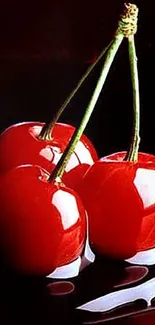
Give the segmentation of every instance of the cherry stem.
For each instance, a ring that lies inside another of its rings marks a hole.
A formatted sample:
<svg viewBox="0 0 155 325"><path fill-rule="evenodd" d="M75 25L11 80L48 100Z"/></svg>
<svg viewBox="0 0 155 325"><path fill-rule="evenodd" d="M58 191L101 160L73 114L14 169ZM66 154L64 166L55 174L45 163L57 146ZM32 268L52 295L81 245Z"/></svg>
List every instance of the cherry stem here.
<svg viewBox="0 0 155 325"><path fill-rule="evenodd" d="M75 88L74 88L70 94L66 99L59 109L53 117L52 120L44 125L39 135L39 139L50 141L52 140L52 131L56 123L63 112L81 86L86 79L92 71L97 64L101 59L111 45L113 41L113 39L101 52L97 59L91 64L85 73L79 81Z"/></svg>
<svg viewBox="0 0 155 325"><path fill-rule="evenodd" d="M110 68L113 61L116 53L124 37L123 32L118 32L120 33L116 33L113 41L107 53L103 67L99 78L96 87L89 103L87 107L79 128L75 130L71 139L63 154L60 159L55 168L51 174L49 178L49 181L58 180L56 181L61 181L62 176L65 170L67 164L72 154L73 153L77 143L81 137L86 126L89 120L97 101L101 91L104 84Z"/></svg>
<svg viewBox="0 0 155 325"><path fill-rule="evenodd" d="M136 48L135 50L134 36L130 35L128 38L129 51L129 55L131 74L133 93L133 128L131 141L129 149L124 159L126 161L132 161L134 162L138 160L138 154L140 139L140 106L139 89L138 70L137 63Z"/></svg>

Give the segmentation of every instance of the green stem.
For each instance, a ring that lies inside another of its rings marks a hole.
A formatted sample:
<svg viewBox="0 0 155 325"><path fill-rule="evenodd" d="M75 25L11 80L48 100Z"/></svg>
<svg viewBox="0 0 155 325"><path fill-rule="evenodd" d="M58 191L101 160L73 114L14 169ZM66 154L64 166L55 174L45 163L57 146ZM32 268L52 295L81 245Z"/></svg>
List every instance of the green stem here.
<svg viewBox="0 0 155 325"><path fill-rule="evenodd" d="M133 128L131 142L129 149L124 159L124 160L129 161L134 161L134 162L138 160L138 154L140 139L140 107L139 88L138 72L137 61L136 51L135 48L134 37L135 36L131 35L128 37L129 53L129 58L130 62L131 74L133 93Z"/></svg>
<svg viewBox="0 0 155 325"><path fill-rule="evenodd" d="M55 124L56 123L66 107L74 96L83 83L92 71L97 64L101 59L111 45L113 41L113 39L101 52L97 59L91 64L76 86L64 102L59 109L50 122L45 124L42 129L39 136L39 139L50 141L52 140L52 131Z"/></svg>
<svg viewBox="0 0 155 325"><path fill-rule="evenodd" d="M81 137L82 134L87 124L92 113L99 96L107 76L111 65L115 56L116 53L124 37L123 33L116 33L114 40L107 53L103 67L100 76L93 94L87 108L86 109L84 116L78 129L76 129L69 143L59 161L49 178L49 181L52 181L56 179L61 179L67 164L72 154L73 153L77 143Z"/></svg>

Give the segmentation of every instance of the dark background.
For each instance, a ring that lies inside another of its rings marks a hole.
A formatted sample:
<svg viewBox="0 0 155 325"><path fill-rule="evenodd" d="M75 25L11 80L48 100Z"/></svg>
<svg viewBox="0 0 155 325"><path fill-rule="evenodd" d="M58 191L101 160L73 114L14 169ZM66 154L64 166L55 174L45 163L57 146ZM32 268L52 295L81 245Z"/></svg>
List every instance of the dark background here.
<svg viewBox="0 0 155 325"><path fill-rule="evenodd" d="M48 121L53 113L63 102L91 63L101 50L112 39L124 1L117 0L113 1L98 0L94 1L83 0L75 1L43 1L39 2L29 1L19 1L1 1L0 8L0 121L1 131L13 123L29 120L37 120ZM116 151L126 149L129 143L132 124L132 94L127 47L127 41L124 41L117 55L95 110L85 132L93 142L101 156ZM139 18L138 31L135 38L138 60L140 86L141 108L141 145L140 150L155 154L155 144L154 111L155 107L154 90L154 57L155 51L154 28L154 18L153 1L133 1L139 6ZM101 69L102 62L90 76L70 104L60 120L77 126L88 103Z"/></svg>

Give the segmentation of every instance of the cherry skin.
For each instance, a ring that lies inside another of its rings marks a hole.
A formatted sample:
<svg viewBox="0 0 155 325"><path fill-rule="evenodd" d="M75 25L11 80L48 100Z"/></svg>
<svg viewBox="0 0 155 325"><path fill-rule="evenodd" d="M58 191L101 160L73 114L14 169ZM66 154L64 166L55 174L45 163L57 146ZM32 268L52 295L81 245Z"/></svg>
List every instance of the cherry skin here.
<svg viewBox="0 0 155 325"><path fill-rule="evenodd" d="M138 160L139 162L150 163L154 162L155 164L155 156L151 154L140 152L138 152ZM102 158L104 160L105 158L105 160L109 159L112 160L123 161L124 157L125 159L126 151L121 151L123 152L119 152L113 153Z"/></svg>
<svg viewBox="0 0 155 325"><path fill-rule="evenodd" d="M155 173L153 163L155 163L155 156L151 154L139 152L138 154L138 158L139 168L143 167L143 172L144 180L141 185L139 183L139 190L141 187L141 194L143 195L144 207L145 205L144 214L144 219L143 217L140 233L137 242L137 251L141 251L150 249L155 247L155 199L154 195L155 191ZM122 161L127 153L126 152L116 152L118 153L111 154L103 158L106 159ZM152 173L150 170L151 165L152 167ZM147 207L145 203L147 199ZM72 188L75 190L76 186ZM149 166L149 170L148 172L148 168ZM150 200L150 205L149 203Z"/></svg>
<svg viewBox="0 0 155 325"><path fill-rule="evenodd" d="M69 263L76 259L81 253L84 247L86 232L86 213L82 203L78 195L72 190L66 187L61 183L47 181L49 176L43 169L37 166L28 165L17 167L1 176L0 189L0 208L1 212L0 221L0 241L3 254L9 266L17 271L29 274L46 275L52 272L55 268Z"/></svg>
<svg viewBox="0 0 155 325"><path fill-rule="evenodd" d="M137 252L141 251L145 251L150 249L155 248L155 212L152 213L148 215L143 218L140 233L137 242Z"/></svg>
<svg viewBox="0 0 155 325"><path fill-rule="evenodd" d="M63 177L63 181L65 184L67 186L71 188L75 191L77 191L82 178L90 166L91 165L85 164L81 164L70 170L66 173L64 173ZM112 160L123 161L124 157L125 159L126 152L124 151L120 152L116 152L102 158L104 160L108 160L108 159ZM154 162L155 164L155 156L150 154L138 152L138 161L143 162L150 163Z"/></svg>
<svg viewBox="0 0 155 325"><path fill-rule="evenodd" d="M71 188L76 191L75 189L77 189L78 190L80 183L83 177L87 171L90 166L90 165L83 163L79 165L78 165L72 169L67 172L63 174L62 179L64 183L67 187Z"/></svg>
<svg viewBox="0 0 155 325"><path fill-rule="evenodd" d="M5 130L0 136L0 174L1 174L17 166L25 164L36 164L51 172L51 163L54 163L56 165L68 143L75 129L73 126L65 124L60 123L56 123L52 132L53 139L50 141L43 140L38 138L44 123L36 122L28 122L14 125ZM67 165L66 170L67 171L82 163L86 163L91 166L94 162L94 161L98 159L97 154L93 146L87 137L83 135L77 145L74 152L71 157Z"/></svg>
<svg viewBox="0 0 155 325"><path fill-rule="evenodd" d="M82 178L90 166L91 165L85 164L80 164L63 175L63 181L65 184L67 186L71 188L75 191L77 191L80 184ZM125 159L126 152L124 151L120 152L116 152L102 158L102 160L107 160L109 159L113 161L123 161L124 157ZM154 162L155 164L155 156L150 154L138 152L138 161L141 162L151 163Z"/></svg>
<svg viewBox="0 0 155 325"><path fill-rule="evenodd" d="M138 169L136 181L137 188L144 204L144 213L142 221L139 235L137 239L137 245L136 252L150 249L155 247L155 194L154 196L155 190L155 165L154 167L155 161L155 156L150 154L139 152L138 155ZM81 180L90 167L90 166L86 164L82 164L77 166L68 172L63 175L63 180L66 185L71 188L78 193L79 189ZM126 153L125 151L123 152L119 152L113 153L101 159L104 161L113 161L122 162L125 157Z"/></svg>
<svg viewBox="0 0 155 325"><path fill-rule="evenodd" d="M78 192L82 199L88 214L89 221L90 241L96 252L106 255L113 258L122 259L128 258L132 256L136 253L137 245L137 239L139 234L144 213L144 205L136 183L136 173L139 165L137 163L113 161L101 159L90 167L84 176L79 186Z"/></svg>
<svg viewBox="0 0 155 325"><path fill-rule="evenodd" d="M78 191L78 188L80 184L82 178L90 167L90 165L86 164L81 164L77 166L63 175L63 180L66 186L67 186L71 188L76 191ZM125 158L126 152L127 151L123 151L121 152L117 152L103 157L102 160L109 160L121 162ZM150 164L155 163L155 157L154 155L140 152L138 154L138 161L141 162Z"/></svg>
<svg viewBox="0 0 155 325"><path fill-rule="evenodd" d="M144 202L144 214L140 230L140 233L137 240L137 247L136 252L150 249L155 247L155 206L154 204L155 200L154 196L155 190L153 184L155 184L155 170L154 172L155 157L154 155L140 152L139 151L138 156L139 170L138 170L136 182L141 197ZM81 164L68 172L64 174L63 179L64 183L69 187L78 192L81 180L84 175L90 167L89 165L85 164ZM113 161L122 162L125 157L126 153L125 151L121 152L117 152L109 155L101 159L106 161Z"/></svg>

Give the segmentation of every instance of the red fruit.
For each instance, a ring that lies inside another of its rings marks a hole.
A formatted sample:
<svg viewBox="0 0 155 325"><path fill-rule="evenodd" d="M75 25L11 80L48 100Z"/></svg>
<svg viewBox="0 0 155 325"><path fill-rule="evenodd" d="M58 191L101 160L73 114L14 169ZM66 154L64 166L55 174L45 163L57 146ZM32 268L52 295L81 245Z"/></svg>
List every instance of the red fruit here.
<svg viewBox="0 0 155 325"><path fill-rule="evenodd" d="M82 163L83 164L81 164L70 170L66 173L64 173L62 179L64 183L67 187L71 188L76 191L77 190L78 190L80 183L84 175L87 171L90 166L90 165Z"/></svg>
<svg viewBox="0 0 155 325"><path fill-rule="evenodd" d="M53 271L56 267L69 263L76 259L81 253L83 249L85 240L85 211L78 195L61 183L47 181L49 176L44 170L37 166L26 165L18 167L1 176L0 191L0 209L1 213L0 220L0 240L5 259L10 266L18 271L30 274L48 274Z"/></svg>
<svg viewBox="0 0 155 325"><path fill-rule="evenodd" d="M80 184L82 178L90 166L91 165L85 164L81 164L77 166L63 175L63 181L65 184L67 186L71 188L75 191L78 191L78 188ZM107 160L109 159L113 161L117 160L118 161L123 161L124 157L125 159L126 152L124 151L120 152L117 152L109 155L102 158L102 160ZM155 164L155 156L150 154L147 154L139 152L138 155L138 161L141 162L145 162L150 163L154 162Z"/></svg>
<svg viewBox="0 0 155 325"><path fill-rule="evenodd" d="M137 245L137 251L141 251L150 249L155 247L155 212L152 213L144 217L142 221L141 230L138 238Z"/></svg>
<svg viewBox="0 0 155 325"><path fill-rule="evenodd" d="M150 249L155 247L155 191L155 166L154 168L153 163L155 164L155 155L139 152L138 155L138 161L139 167L141 171L141 175L138 179L138 189L142 198L144 205L144 219L143 217L140 233L137 242L137 251L141 251ZM102 159L109 160L107 159L121 161L124 159L126 152L119 152L112 154L105 157Z"/></svg>
<svg viewBox="0 0 155 325"><path fill-rule="evenodd" d="M122 259L132 257L136 252L137 247L136 245L144 213L144 206L141 195L138 187L139 183L136 177L139 167L139 163L111 161L105 159L101 159L88 169L88 170L84 176L82 181L79 186L78 192L82 199L88 214L89 221L90 241L96 251L107 256Z"/></svg>
<svg viewBox="0 0 155 325"><path fill-rule="evenodd" d="M10 127L3 132L0 137L0 174L1 174L17 166L25 164L36 164L51 172L51 163L57 164L57 163L65 149L75 129L74 127L69 125L60 123L56 123L52 132L53 140L49 141L39 139L38 137L44 124L39 122L28 122L14 125ZM66 172L81 163L86 163L91 166L96 159L97 161L97 154L93 146L86 136L83 135L77 145L75 150L70 159L66 168Z"/></svg>

